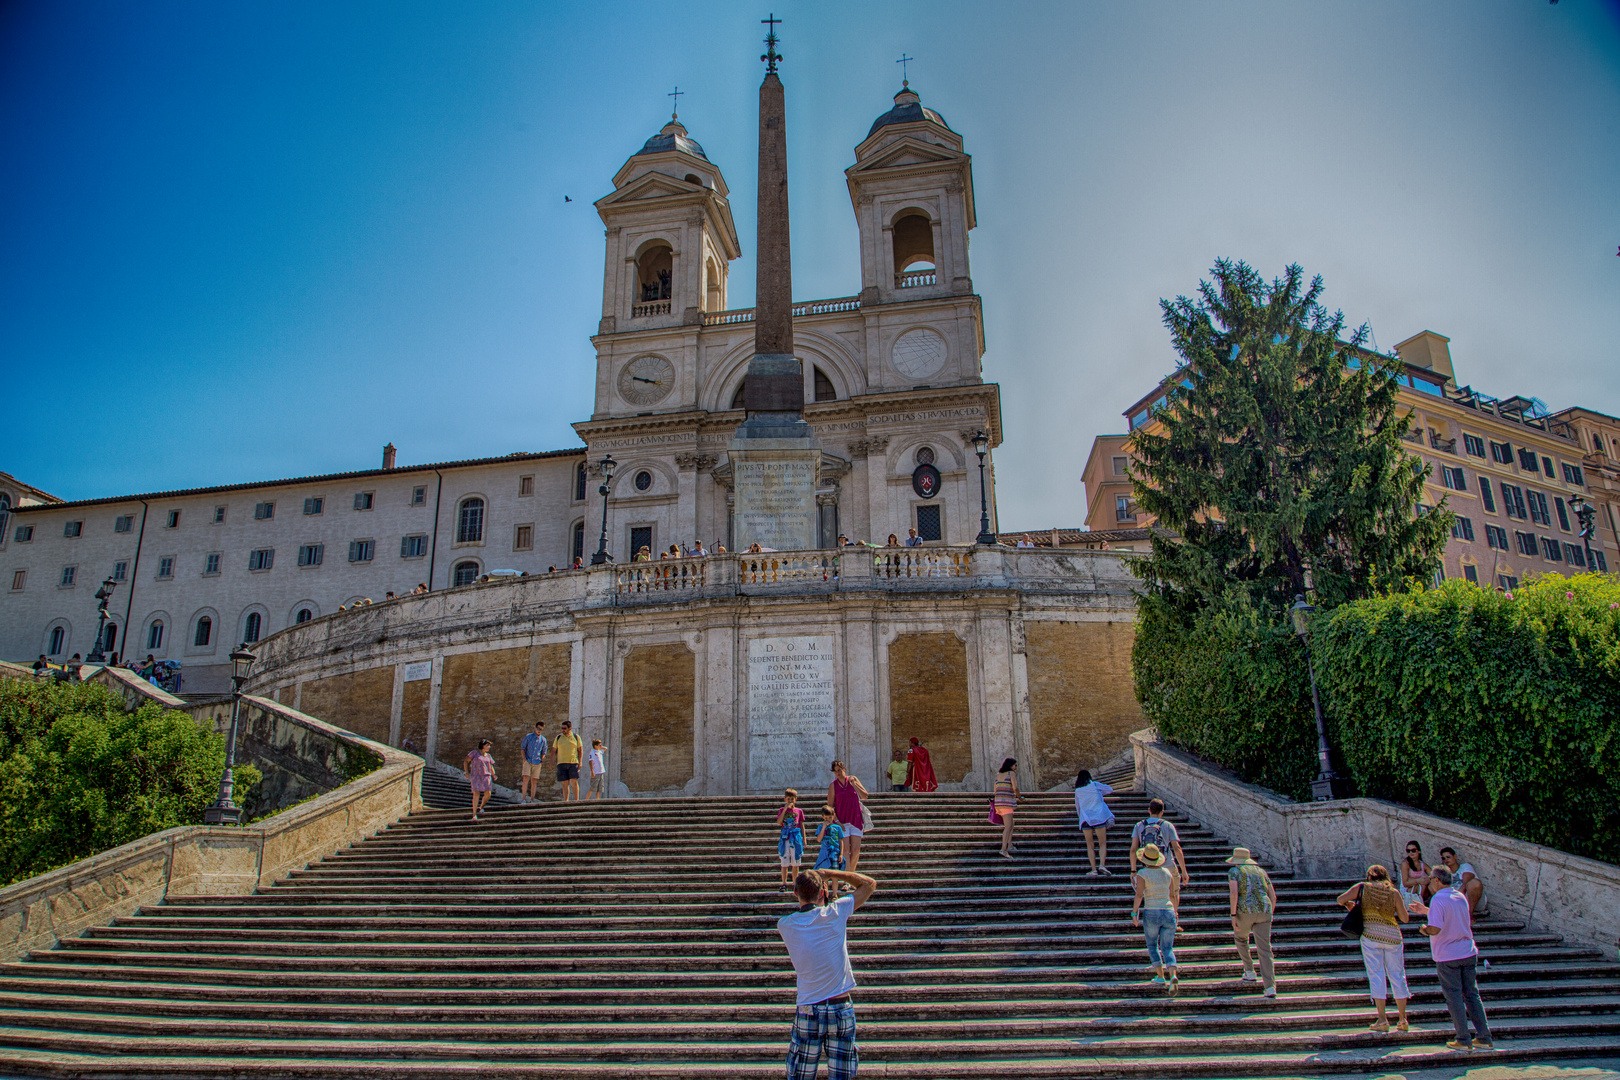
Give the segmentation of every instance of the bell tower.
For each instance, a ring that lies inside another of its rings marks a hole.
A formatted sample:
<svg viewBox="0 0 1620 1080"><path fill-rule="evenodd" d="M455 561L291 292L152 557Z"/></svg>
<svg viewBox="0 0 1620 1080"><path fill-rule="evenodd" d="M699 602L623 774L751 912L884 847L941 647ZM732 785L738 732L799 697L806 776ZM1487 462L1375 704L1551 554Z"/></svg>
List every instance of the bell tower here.
<svg viewBox="0 0 1620 1080"><path fill-rule="evenodd" d="M907 81L894 98L894 107L875 121L866 138L856 147L856 162L845 173L860 232L863 305L892 303L905 300L972 294L968 257L968 232L976 225L970 156L963 152L963 141L936 111L923 106Z"/></svg>
<svg viewBox="0 0 1620 1080"><path fill-rule="evenodd" d="M741 255L724 177L673 113L670 121L624 164L613 179L614 191L594 204L606 228L606 254L600 334L701 324L703 312L725 310L730 261Z"/></svg>

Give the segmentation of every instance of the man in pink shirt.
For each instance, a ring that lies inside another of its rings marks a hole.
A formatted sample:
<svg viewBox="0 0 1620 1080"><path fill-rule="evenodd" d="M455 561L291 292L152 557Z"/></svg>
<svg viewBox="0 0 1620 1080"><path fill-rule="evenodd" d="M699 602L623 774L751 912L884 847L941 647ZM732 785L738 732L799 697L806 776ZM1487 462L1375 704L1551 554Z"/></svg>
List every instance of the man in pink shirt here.
<svg viewBox="0 0 1620 1080"><path fill-rule="evenodd" d="M1420 931L1429 938L1440 984L1455 1030L1455 1038L1446 1044L1452 1050L1490 1050L1494 1048L1485 1012L1476 984L1476 965L1478 950L1472 935L1472 918L1468 897L1454 886L1451 871L1444 865L1432 869L1432 877L1438 888L1427 907L1417 902L1408 906L1414 914L1427 914L1428 922ZM1473 1040L1469 1039L1469 1020L1476 1031Z"/></svg>

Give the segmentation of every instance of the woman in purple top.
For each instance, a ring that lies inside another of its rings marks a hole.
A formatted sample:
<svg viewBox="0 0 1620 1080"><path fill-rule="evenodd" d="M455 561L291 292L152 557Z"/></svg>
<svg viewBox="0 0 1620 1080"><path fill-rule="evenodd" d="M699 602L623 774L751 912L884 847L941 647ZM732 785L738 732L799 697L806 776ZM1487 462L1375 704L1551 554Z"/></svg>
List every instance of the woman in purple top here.
<svg viewBox="0 0 1620 1080"><path fill-rule="evenodd" d="M480 814L490 798L495 777L495 768L493 758L488 752L492 744L490 740L484 739L478 743L477 750L468 754L464 762L464 774L469 777L472 801L472 820L477 821Z"/></svg>
<svg viewBox="0 0 1620 1080"><path fill-rule="evenodd" d="M829 785L827 801L834 809L836 821L841 825L844 836L843 853L846 871L853 873L857 867L863 834L864 817L862 802L869 794L859 779L847 773L843 763L835 759L830 766L835 778Z"/></svg>

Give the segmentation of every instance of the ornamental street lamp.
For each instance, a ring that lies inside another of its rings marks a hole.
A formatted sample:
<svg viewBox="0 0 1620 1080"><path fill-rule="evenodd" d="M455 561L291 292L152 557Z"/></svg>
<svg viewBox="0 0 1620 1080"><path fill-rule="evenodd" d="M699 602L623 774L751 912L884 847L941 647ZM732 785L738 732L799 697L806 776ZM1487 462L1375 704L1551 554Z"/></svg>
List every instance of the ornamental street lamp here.
<svg viewBox="0 0 1620 1080"><path fill-rule="evenodd" d="M1588 570L1596 570L1590 539L1593 534L1593 525L1596 509L1581 496L1577 495L1572 501L1571 506L1579 525L1579 535L1583 541L1585 564Z"/></svg>
<svg viewBox="0 0 1620 1080"><path fill-rule="evenodd" d="M598 549L591 558L591 566L613 562L612 557L607 550L608 530L608 509L609 483L617 463L609 453L600 461L601 481L598 491L603 500L602 526Z"/></svg>
<svg viewBox="0 0 1620 1080"><path fill-rule="evenodd" d="M94 664L105 663L106 657L104 651L105 629L109 617L108 604L118 583L112 577L105 579L95 595L98 602L98 628L96 638L91 651L86 658L86 663Z"/></svg>
<svg viewBox="0 0 1620 1080"><path fill-rule="evenodd" d="M233 696L230 728L225 766L216 803L204 811L204 823L210 825L237 825L241 824L242 810L232 802L234 783L234 766L238 737L241 702L241 689L250 668L257 658L255 654L247 650L245 643L229 655L232 664Z"/></svg>
<svg viewBox="0 0 1620 1080"><path fill-rule="evenodd" d="M1290 609L1294 632L1306 649L1318 743L1319 775L1311 784L1314 801L1326 801L1350 797L1348 779L1339 777L1331 766L1329 749L1314 670L1309 650L1309 617L1316 609L1304 601L1304 596L1298 596Z"/></svg>
<svg viewBox="0 0 1620 1080"><path fill-rule="evenodd" d="M991 531L988 513L985 475L985 464L989 440L987 433L982 430L977 430L970 437L979 460L981 499L981 524L976 543L980 545L994 545L998 540Z"/></svg>

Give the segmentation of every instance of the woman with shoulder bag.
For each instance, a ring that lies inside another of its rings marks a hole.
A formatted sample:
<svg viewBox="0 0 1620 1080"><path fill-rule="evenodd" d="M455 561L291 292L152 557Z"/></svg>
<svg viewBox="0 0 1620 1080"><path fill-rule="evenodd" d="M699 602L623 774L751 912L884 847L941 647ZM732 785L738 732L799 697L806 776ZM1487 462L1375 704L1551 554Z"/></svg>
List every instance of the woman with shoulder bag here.
<svg viewBox="0 0 1620 1080"><path fill-rule="evenodd" d="M849 774L841 760L834 760L830 767L835 777L828 787L827 803L834 808L836 819L843 831L843 849L845 869L853 873L857 868L862 839L868 818L863 804L869 793L859 779Z"/></svg>
<svg viewBox="0 0 1620 1080"><path fill-rule="evenodd" d="M1398 1008L1397 1031L1408 1031L1407 1003L1410 996L1404 966L1404 942L1401 925L1409 921L1410 915L1405 901L1383 865L1373 865L1368 869L1366 881L1353 885L1337 898L1336 902L1346 909L1353 909L1359 902L1361 914L1360 946L1372 1000L1377 1012L1369 1031L1388 1032L1390 1028L1386 1012L1386 993L1394 997Z"/></svg>

